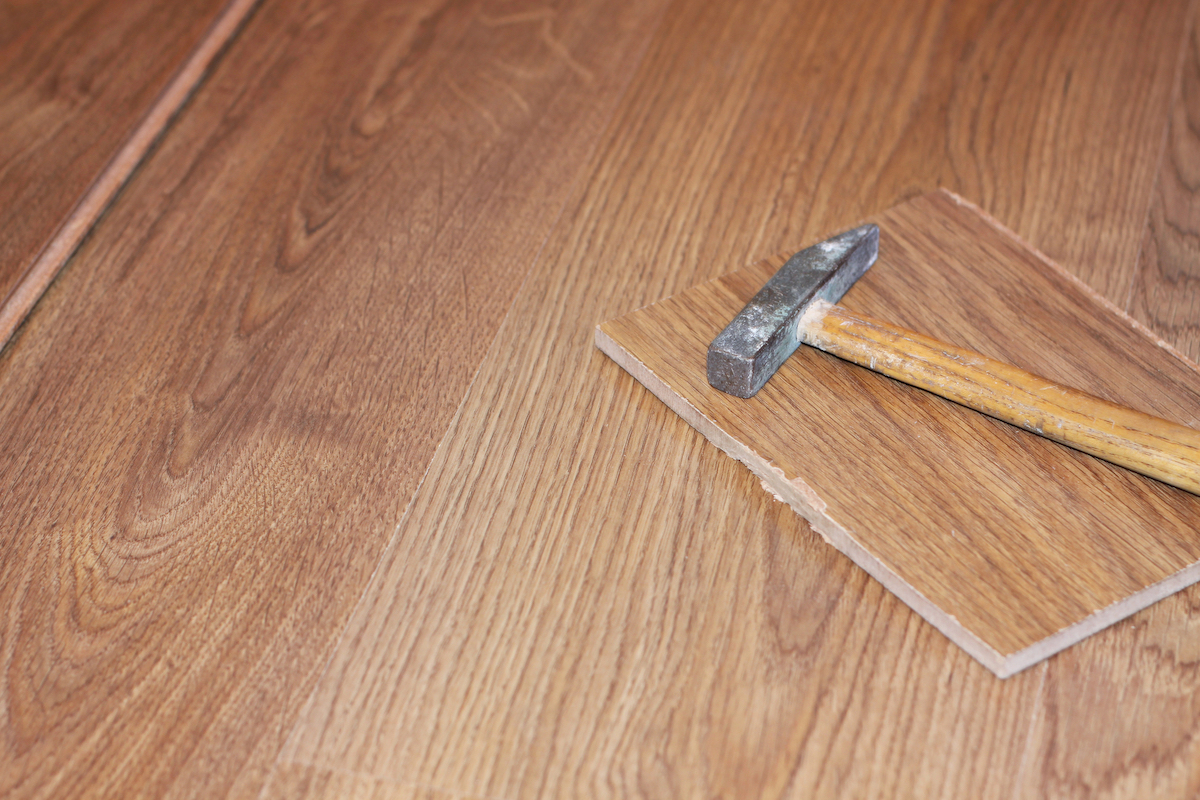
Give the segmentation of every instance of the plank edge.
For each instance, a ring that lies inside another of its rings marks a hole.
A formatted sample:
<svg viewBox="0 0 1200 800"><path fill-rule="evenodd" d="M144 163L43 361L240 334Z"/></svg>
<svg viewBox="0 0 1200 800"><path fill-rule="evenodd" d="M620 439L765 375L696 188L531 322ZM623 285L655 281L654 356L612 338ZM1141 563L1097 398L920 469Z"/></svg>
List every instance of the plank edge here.
<svg viewBox="0 0 1200 800"><path fill-rule="evenodd" d="M1001 677L1007 677L1021 671L1146 608L1200 581L1200 560L1172 575L1104 608L1061 630L1005 658Z"/></svg>
<svg viewBox="0 0 1200 800"><path fill-rule="evenodd" d="M0 348L4 347L121 189L203 80L216 58L233 39L260 0L228 0L188 56L86 191L25 270L22 276L0 304Z"/></svg>

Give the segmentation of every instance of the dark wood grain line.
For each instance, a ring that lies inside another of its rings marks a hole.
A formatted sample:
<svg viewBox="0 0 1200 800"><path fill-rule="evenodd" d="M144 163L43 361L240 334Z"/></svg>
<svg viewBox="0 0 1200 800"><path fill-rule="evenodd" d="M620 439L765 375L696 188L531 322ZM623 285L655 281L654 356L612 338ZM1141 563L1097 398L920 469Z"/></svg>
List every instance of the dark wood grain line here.
<svg viewBox="0 0 1200 800"><path fill-rule="evenodd" d="M1194 360L1200 360L1200 41L1194 15L1190 23L1185 57L1182 61L1179 94L1171 110L1167 141L1138 263L1138 270L1130 286L1127 307L1129 312Z"/></svg>

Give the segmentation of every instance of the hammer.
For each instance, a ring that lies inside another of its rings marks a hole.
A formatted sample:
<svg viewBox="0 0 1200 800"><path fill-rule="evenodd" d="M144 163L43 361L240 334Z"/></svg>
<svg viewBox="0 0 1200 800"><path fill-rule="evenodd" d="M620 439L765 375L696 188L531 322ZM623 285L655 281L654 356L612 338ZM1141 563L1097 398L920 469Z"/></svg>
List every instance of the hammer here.
<svg viewBox="0 0 1200 800"><path fill-rule="evenodd" d="M1200 494L1200 431L1137 411L1053 382L1016 367L835 305L850 287L869 269L878 256L879 230L873 223L849 230L797 253L775 274L710 345L707 354L707 379L713 387L741 398L751 398L802 343L808 345L1060 443L1195 494Z"/></svg>

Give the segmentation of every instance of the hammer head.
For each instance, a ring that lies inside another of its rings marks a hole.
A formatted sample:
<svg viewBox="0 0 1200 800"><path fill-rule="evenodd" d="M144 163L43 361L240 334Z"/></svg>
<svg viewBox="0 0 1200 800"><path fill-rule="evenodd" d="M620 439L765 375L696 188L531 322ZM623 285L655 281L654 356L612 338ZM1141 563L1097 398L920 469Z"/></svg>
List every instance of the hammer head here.
<svg viewBox="0 0 1200 800"><path fill-rule="evenodd" d="M879 228L873 224L867 224L840 234L797 253L777 272L709 346L707 357L707 377L710 384L721 391L744 398L752 397L801 344L797 328L799 319L816 298L835 304L878 257Z"/></svg>

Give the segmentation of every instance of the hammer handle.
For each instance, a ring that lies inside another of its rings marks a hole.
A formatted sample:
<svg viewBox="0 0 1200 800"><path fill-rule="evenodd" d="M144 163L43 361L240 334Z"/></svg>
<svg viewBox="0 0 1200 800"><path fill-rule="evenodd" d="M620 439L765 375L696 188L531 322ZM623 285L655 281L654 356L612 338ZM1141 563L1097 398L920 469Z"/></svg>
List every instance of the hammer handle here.
<svg viewBox="0 0 1200 800"><path fill-rule="evenodd" d="M1200 431L1088 395L1004 363L822 301L816 301L798 323L800 340L821 350L1089 454L1188 491L1200 495Z"/></svg>

